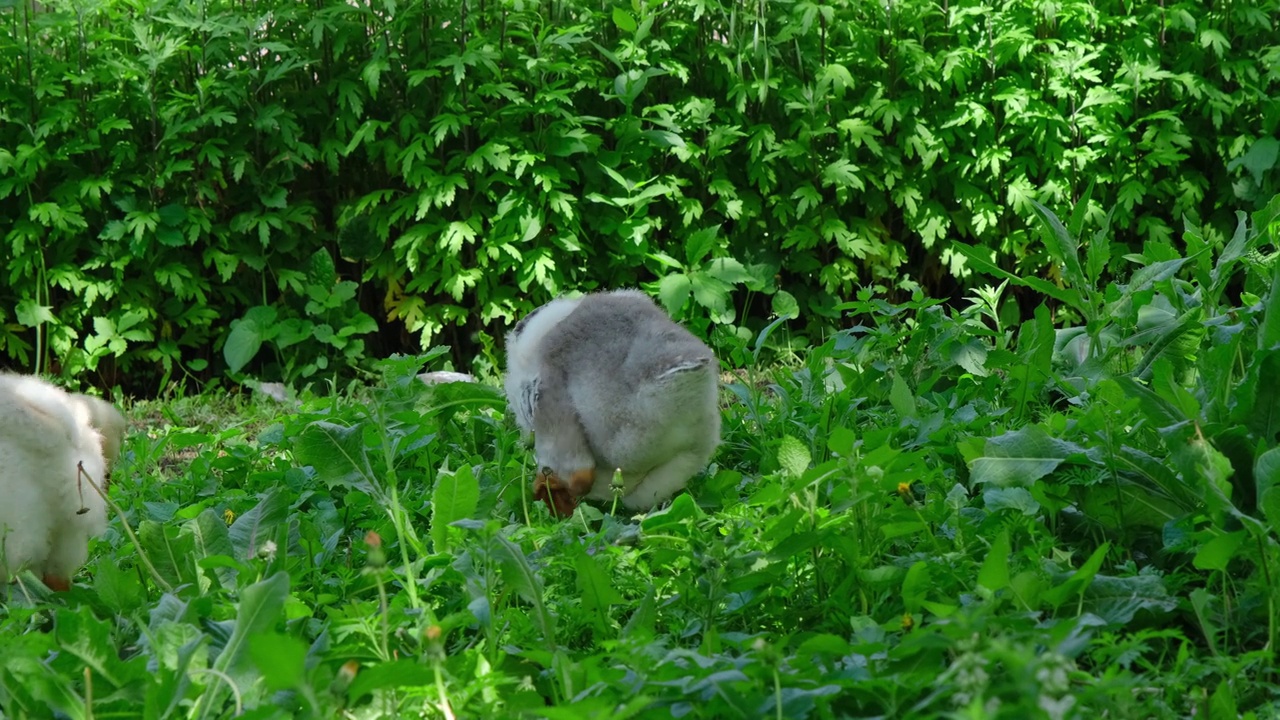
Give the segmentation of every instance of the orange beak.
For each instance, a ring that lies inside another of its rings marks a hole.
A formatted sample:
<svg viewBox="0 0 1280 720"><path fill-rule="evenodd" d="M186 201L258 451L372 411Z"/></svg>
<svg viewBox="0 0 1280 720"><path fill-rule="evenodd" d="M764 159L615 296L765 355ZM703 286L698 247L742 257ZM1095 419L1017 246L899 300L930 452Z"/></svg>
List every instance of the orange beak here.
<svg viewBox="0 0 1280 720"><path fill-rule="evenodd" d="M594 482L594 469L590 468L573 471L570 475L567 482L563 482L551 468L545 467L536 475L534 485L534 499L545 503L554 517L566 518L572 515L582 496L590 490Z"/></svg>
<svg viewBox="0 0 1280 720"><path fill-rule="evenodd" d="M42 578L43 583L52 590L56 592L64 592L70 590L71 584L70 579L50 574L45 574Z"/></svg>

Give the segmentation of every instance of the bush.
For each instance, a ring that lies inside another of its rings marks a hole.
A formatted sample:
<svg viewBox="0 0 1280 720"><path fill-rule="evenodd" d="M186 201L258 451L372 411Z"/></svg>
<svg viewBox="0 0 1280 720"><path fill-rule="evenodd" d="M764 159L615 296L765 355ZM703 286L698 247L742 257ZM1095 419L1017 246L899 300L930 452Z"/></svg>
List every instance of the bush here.
<svg viewBox="0 0 1280 720"><path fill-rule="evenodd" d="M1238 206L1258 205L1276 189L1277 45L1271 22L1280 2L1247 5L975 2L689 2L346 3L23 2L8 2L0 56L0 214L10 218L0 302L0 358L150 389L190 372L204 378L245 361L248 371L298 380L317 362L282 363L223 346L237 329L274 315L318 326L344 322L353 341L368 336L377 355L446 338L492 363L492 338L526 310L565 290L643 284L661 297L676 315L745 338L776 314L804 313L809 335L839 323L838 303L863 284L946 296L966 281L967 256L951 250L955 239L974 245L1008 269L1058 279L1049 257L1033 248L1032 200L1065 207L1097 183L1086 215L1096 223L1113 207L1112 227L1127 250L1170 239L1180 216L1220 243ZM338 259L330 284L361 283L337 315L308 303L316 285L301 263L319 252ZM293 352L346 365L361 355L325 335L301 336Z"/></svg>

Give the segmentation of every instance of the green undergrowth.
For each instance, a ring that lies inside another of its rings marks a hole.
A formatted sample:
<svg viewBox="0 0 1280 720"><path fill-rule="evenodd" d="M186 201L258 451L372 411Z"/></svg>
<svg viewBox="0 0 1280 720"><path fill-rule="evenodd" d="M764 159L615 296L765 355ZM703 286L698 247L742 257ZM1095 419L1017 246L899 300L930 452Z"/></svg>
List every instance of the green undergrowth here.
<svg viewBox="0 0 1280 720"><path fill-rule="evenodd" d="M760 348L785 336L785 320L719 354L725 366L723 445L707 472L666 507L639 517L585 506L568 521L556 521L530 496L531 462L495 385L466 383L426 386L415 374L440 363L445 351L382 361L379 380L359 390L278 402L261 396L140 403L128 408L133 427L110 493L119 513L71 593L51 597L29 575L10 586L0 617L0 717L141 718L427 717L440 718L1089 718L1280 717L1280 680L1275 669L1280 603L1280 275L1276 273L1275 202L1217 248L1186 232L1184 253L1160 243L1122 259L1132 270L1122 283L1098 284L1108 244L1085 235L1081 216L1060 221L1046 211L1046 249L1064 268L1061 285L1008 277L951 307L923 297L892 305L866 289L841 307L846 328L785 363L757 366ZM1023 322L1011 311L1010 284L1026 284L1052 298Z"/></svg>

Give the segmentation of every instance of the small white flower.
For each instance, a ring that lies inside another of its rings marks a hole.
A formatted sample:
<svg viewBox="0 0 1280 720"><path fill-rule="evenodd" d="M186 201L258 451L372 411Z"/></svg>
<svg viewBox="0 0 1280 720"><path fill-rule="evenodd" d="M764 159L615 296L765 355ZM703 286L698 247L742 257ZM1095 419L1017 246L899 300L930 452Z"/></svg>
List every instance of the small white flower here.
<svg viewBox="0 0 1280 720"><path fill-rule="evenodd" d="M259 548L258 556L270 562L275 559L277 549L277 545L274 541L268 540Z"/></svg>
<svg viewBox="0 0 1280 720"><path fill-rule="evenodd" d="M1076 698L1072 695L1065 695L1060 698L1056 699L1041 694L1038 700L1038 705L1048 716L1052 720L1063 720L1076 703Z"/></svg>

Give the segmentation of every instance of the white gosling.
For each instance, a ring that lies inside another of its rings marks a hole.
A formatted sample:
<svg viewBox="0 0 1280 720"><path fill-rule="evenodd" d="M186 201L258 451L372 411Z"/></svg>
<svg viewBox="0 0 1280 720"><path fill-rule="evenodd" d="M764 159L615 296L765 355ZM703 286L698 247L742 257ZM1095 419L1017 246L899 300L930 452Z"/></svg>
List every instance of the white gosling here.
<svg viewBox="0 0 1280 720"><path fill-rule="evenodd" d="M636 290L618 290L549 302L521 320L507 337L508 366L505 390L520 428L534 435L534 450L539 469L534 494L560 515L569 515L581 497L607 502L612 496L611 484L615 469L622 470L621 504L630 510L646 510L669 499L707 464L719 443L721 420L718 405L718 366L713 353L703 342L675 322L646 295Z"/></svg>
<svg viewBox="0 0 1280 720"><path fill-rule="evenodd" d="M105 491L108 461L117 459L125 430L124 419L116 409L98 398L69 394L42 379L29 375L0 374L0 498L0 582L25 568L40 576L52 590L69 590L72 576L87 560L89 538L106 530L106 504L89 480Z"/></svg>

